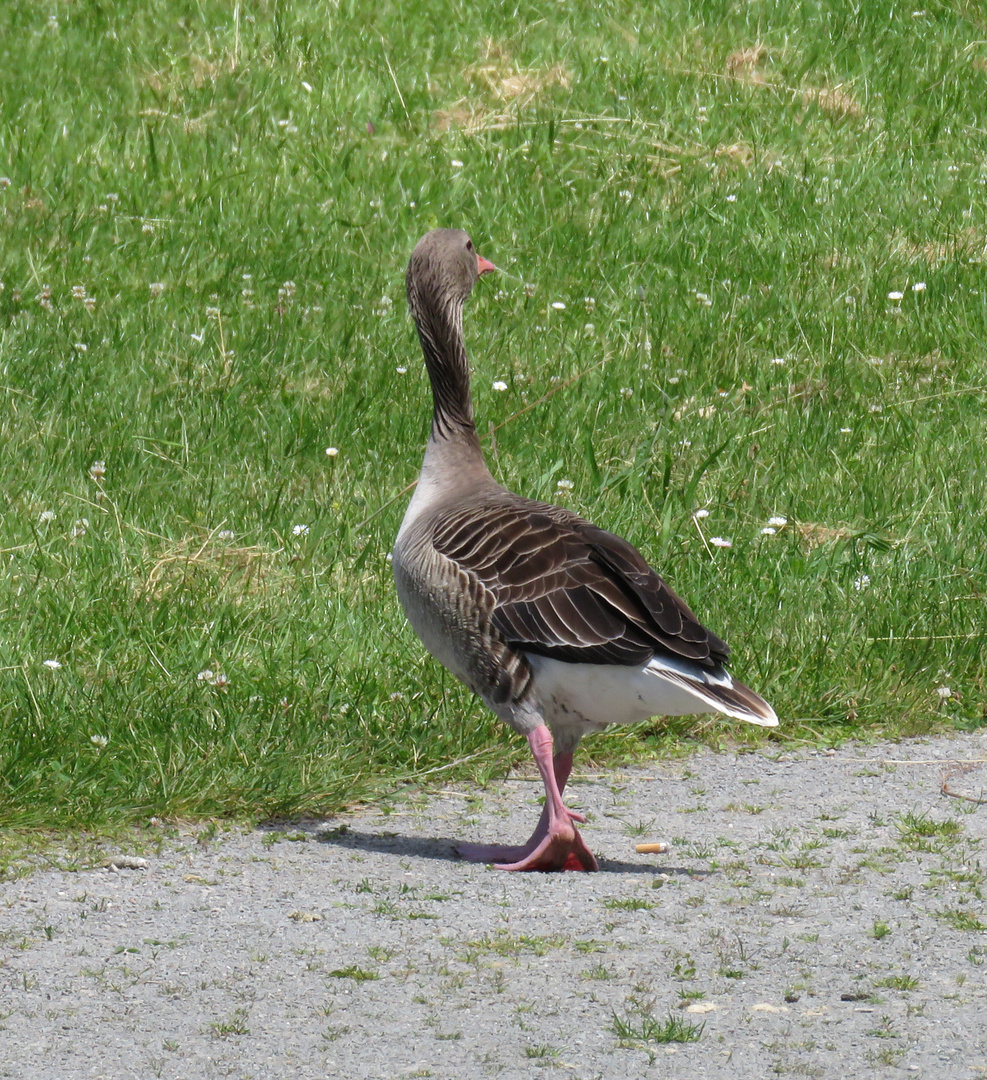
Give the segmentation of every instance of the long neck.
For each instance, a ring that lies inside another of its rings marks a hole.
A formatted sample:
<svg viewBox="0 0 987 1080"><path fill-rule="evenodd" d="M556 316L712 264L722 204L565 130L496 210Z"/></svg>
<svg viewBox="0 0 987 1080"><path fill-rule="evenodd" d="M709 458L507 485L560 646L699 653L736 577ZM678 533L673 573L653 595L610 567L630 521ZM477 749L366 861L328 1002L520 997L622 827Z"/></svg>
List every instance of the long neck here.
<svg viewBox="0 0 987 1080"><path fill-rule="evenodd" d="M469 363L463 340L461 303L451 302L447 305L430 307L418 313L415 320L433 393L433 414L430 441L450 441L469 444L479 450L479 442L476 433L470 389Z"/></svg>

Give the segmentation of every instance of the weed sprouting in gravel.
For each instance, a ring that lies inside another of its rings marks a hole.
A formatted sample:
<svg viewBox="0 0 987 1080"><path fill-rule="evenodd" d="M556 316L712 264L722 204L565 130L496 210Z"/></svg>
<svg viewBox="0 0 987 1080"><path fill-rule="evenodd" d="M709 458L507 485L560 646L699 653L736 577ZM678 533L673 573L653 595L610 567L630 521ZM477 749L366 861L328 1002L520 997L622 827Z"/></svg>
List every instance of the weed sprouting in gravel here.
<svg viewBox="0 0 987 1080"><path fill-rule="evenodd" d="M935 913L937 917L949 924L952 928L960 931L979 932L987 931L987 924L972 912L959 909L945 909Z"/></svg>
<svg viewBox="0 0 987 1080"><path fill-rule="evenodd" d="M882 987L904 991L909 991L918 989L921 984L917 977L904 975L898 975L896 976L889 976L879 980L875 980L874 985L877 987Z"/></svg>
<svg viewBox="0 0 987 1080"><path fill-rule="evenodd" d="M598 963L583 971L582 976L587 979L595 981L606 981L616 978L616 973L614 968L599 961Z"/></svg>
<svg viewBox="0 0 987 1080"><path fill-rule="evenodd" d="M636 897L620 898L611 897L603 900L601 905L605 908L613 910L638 911L644 911L651 910L658 906L656 903Z"/></svg>
<svg viewBox="0 0 987 1080"><path fill-rule="evenodd" d="M549 1045L539 1045L537 1046L528 1046L524 1048L524 1055L526 1058L541 1061L560 1057L560 1051L556 1048Z"/></svg>
<svg viewBox="0 0 987 1080"><path fill-rule="evenodd" d="M351 965L346 967L334 969L327 973L328 977L342 979L352 979L358 982L369 981L377 981L380 977L378 973L360 967L356 965Z"/></svg>
<svg viewBox="0 0 987 1080"><path fill-rule="evenodd" d="M580 939L573 942L572 946L578 953L583 954L606 952L609 947L608 943L594 939Z"/></svg>
<svg viewBox="0 0 987 1080"><path fill-rule="evenodd" d="M621 1045L632 1047L650 1043L660 1044L696 1042L700 1039L706 1023L694 1024L670 1012L661 1020L649 1015L627 1016L621 1017L615 1012L613 1016L613 1029L619 1038Z"/></svg>
<svg viewBox="0 0 987 1080"><path fill-rule="evenodd" d="M895 823L899 832L900 843L909 850L921 852L937 852L945 850L959 841L963 832L963 824L954 819L935 820L926 815L907 812L899 817Z"/></svg>
<svg viewBox="0 0 987 1080"><path fill-rule="evenodd" d="M235 1008L229 1016L221 1020L210 1022L210 1027L217 1038L225 1039L234 1036L250 1034L250 1030L247 1025L248 1011L243 1008Z"/></svg>

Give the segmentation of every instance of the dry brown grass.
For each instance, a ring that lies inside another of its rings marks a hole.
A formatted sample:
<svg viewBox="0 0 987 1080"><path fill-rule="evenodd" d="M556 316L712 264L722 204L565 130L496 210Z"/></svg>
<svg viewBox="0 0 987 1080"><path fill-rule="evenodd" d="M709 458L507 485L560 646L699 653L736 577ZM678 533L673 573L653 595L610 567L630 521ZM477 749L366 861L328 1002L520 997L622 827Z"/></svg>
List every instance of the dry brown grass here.
<svg viewBox="0 0 987 1080"><path fill-rule="evenodd" d="M768 80L759 68L767 56L767 50L761 43L734 51L726 58L725 73L728 77L751 85L775 88L797 94L799 92ZM862 115L863 111L848 88L841 84L830 88L806 88L801 93L803 104L807 106L814 104L824 111L838 117L857 117Z"/></svg>
<svg viewBox="0 0 987 1080"><path fill-rule="evenodd" d="M235 585L234 592L237 602L271 585L277 568L276 558L281 552L239 545L219 538L215 532L186 537L158 552L146 577L140 584L140 595L159 600L190 585L200 589L205 583L213 594L223 591L230 583Z"/></svg>
<svg viewBox="0 0 987 1080"><path fill-rule="evenodd" d="M765 85L767 81L762 73L757 69L760 64L767 54L766 48L759 44L733 52L728 57L726 63L726 73L730 76L758 85Z"/></svg>
<svg viewBox="0 0 987 1080"><path fill-rule="evenodd" d="M938 267L944 264L958 260L970 260L983 261L987 255L987 236L973 227L969 227L944 240L914 242L899 234L894 236L890 254L911 260L924 259L930 267Z"/></svg>
<svg viewBox="0 0 987 1080"><path fill-rule="evenodd" d="M472 132L494 128L513 122L518 112L532 104L540 94L553 87L569 88L572 76L563 65L557 64L547 68L521 68L505 47L489 39L484 44L485 55L481 61L464 69L463 78L470 84L471 90L479 92L483 97L478 101L475 93L458 101L434 114L436 127L441 131L453 126Z"/></svg>
<svg viewBox="0 0 987 1080"><path fill-rule="evenodd" d="M215 109L197 117L184 116L158 109L151 108L142 110L139 115L146 118L171 120L181 125L186 134L198 134L205 130L209 122L215 115Z"/></svg>
<svg viewBox="0 0 987 1080"><path fill-rule="evenodd" d="M803 103L807 106L814 104L824 111L839 117L858 117L863 115L863 111L849 90L842 86L838 86L831 88L810 88L803 91L802 97Z"/></svg>
<svg viewBox="0 0 987 1080"><path fill-rule="evenodd" d="M808 522L797 522L793 526L796 533L808 548L812 548L850 538L854 533L847 525L828 526L820 523Z"/></svg>
<svg viewBox="0 0 987 1080"><path fill-rule="evenodd" d="M538 93L552 86L559 85L566 88L570 85L571 75L562 65L555 65L549 68L520 68L512 58L506 48L489 39L484 43L485 57L481 62L464 69L463 76L471 83L481 82L499 100L505 102L519 102L522 106L531 102Z"/></svg>
<svg viewBox="0 0 987 1080"><path fill-rule="evenodd" d="M493 130L510 124L513 120L513 114L492 110L480 103L468 103L464 98L447 109L436 110L433 115L435 128L441 132L455 126L470 135L485 130Z"/></svg>
<svg viewBox="0 0 987 1080"><path fill-rule="evenodd" d="M718 158L725 158L731 161L744 166L750 166L755 159L755 153L752 147L745 143L738 143L717 147L714 155Z"/></svg>
<svg viewBox="0 0 987 1080"><path fill-rule="evenodd" d="M205 86L214 84L223 76L236 70L238 63L236 55L230 50L215 58L206 58L194 53L179 59L165 69L150 72L145 78L146 82L157 95L165 97L175 97L190 89L198 90Z"/></svg>

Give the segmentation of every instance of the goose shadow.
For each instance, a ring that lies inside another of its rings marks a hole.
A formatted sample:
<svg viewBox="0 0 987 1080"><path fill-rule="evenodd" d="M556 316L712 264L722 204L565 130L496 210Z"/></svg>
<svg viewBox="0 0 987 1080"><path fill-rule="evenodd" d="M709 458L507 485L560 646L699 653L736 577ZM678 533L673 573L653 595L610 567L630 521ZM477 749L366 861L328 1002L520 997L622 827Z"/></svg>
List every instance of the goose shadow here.
<svg viewBox="0 0 987 1080"><path fill-rule="evenodd" d="M344 850L395 856L427 859L449 863L467 863L455 852L458 841L448 837L422 837L386 832L365 832L344 825L314 832L313 839L320 843ZM688 868L660 865L652 863L633 863L598 856L599 870L603 873L648 875L652 876L663 873L670 876L690 878L700 876Z"/></svg>

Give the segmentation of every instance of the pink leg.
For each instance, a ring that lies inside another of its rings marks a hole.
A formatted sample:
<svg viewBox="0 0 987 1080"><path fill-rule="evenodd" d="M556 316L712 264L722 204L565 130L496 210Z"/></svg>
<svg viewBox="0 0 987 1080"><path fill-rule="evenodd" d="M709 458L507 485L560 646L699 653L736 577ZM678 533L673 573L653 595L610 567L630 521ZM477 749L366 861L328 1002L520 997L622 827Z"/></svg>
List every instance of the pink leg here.
<svg viewBox="0 0 987 1080"><path fill-rule="evenodd" d="M565 869L595 871L599 865L584 843L574 823L586 821L584 816L569 810L563 802L562 793L573 766L573 755L569 753L552 756L553 740L546 725L541 725L528 735L528 741L545 786L546 799L538 824L526 844L519 847L461 844L457 849L461 857L473 861L494 862L498 869L551 871Z"/></svg>

